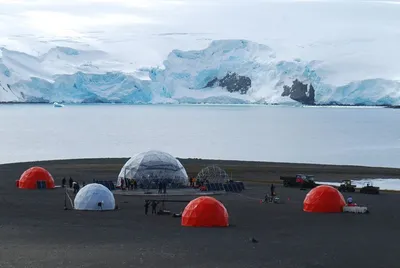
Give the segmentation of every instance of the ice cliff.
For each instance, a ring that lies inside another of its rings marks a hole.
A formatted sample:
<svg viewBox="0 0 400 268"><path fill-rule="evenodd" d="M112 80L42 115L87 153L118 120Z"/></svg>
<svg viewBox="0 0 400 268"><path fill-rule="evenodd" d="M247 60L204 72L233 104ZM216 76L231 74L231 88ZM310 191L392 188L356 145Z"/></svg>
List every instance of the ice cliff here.
<svg viewBox="0 0 400 268"><path fill-rule="evenodd" d="M31 55L2 48L0 54L0 102L48 102L87 103L109 102L122 103L251 103L300 103L309 105L320 104L365 105L400 105L400 82L378 78L351 82L344 85L334 85L324 82L325 73L318 61L305 62L300 59L282 60L268 46L244 40L217 40L210 43L208 47L202 50L184 51L172 50L161 67L143 68L134 73L129 73L117 68L118 64L107 53L100 51L88 51L65 47L56 47L41 55ZM324 73L324 78L319 74Z"/></svg>

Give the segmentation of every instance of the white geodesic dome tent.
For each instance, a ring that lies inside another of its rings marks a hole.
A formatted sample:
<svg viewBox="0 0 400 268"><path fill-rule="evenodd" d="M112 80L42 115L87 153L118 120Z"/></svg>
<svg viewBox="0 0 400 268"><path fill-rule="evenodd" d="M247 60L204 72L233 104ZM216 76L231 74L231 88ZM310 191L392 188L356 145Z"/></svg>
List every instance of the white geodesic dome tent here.
<svg viewBox="0 0 400 268"><path fill-rule="evenodd" d="M214 165L203 168L196 177L197 180L202 182L213 183L223 183L227 182L230 178L226 171L219 167L215 165Z"/></svg>
<svg viewBox="0 0 400 268"><path fill-rule="evenodd" d="M157 184L160 182L169 184L173 184L176 186L185 186L189 184L188 176L184 167L175 157L167 153L153 150L153 151L144 152L136 155L127 161L121 170L118 177L117 186L121 186L121 180L125 179L127 180L134 179L138 184L146 187L152 184Z"/></svg>
<svg viewBox="0 0 400 268"><path fill-rule="evenodd" d="M115 210L115 199L113 193L106 187L100 184L94 183L90 183L92 184L88 184L79 190L74 200L74 209L79 210Z"/></svg>

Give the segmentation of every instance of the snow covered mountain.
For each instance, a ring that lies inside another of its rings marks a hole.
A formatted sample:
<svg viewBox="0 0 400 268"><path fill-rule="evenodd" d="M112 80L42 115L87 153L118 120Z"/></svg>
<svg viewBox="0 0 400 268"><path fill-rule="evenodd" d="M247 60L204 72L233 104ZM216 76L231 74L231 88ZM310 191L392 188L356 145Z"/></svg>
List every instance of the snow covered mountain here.
<svg viewBox="0 0 400 268"><path fill-rule="evenodd" d="M268 46L244 40L213 40L208 47L202 50L185 51L174 50L169 54L162 67L142 68L140 74L112 71L113 61L107 53L100 51L80 50L64 47L57 47L38 57L19 52L3 49L0 64L1 102L65 102L80 103L105 102L128 103L288 103L299 102L305 104L330 104L395 105L400 104L400 82L381 78L356 81L343 85L330 85L319 74L320 62L307 62L297 59L290 61L278 60L273 50ZM109 66L111 71L106 71L103 66Z"/></svg>
<svg viewBox="0 0 400 268"><path fill-rule="evenodd" d="M78 103L108 102L123 103L250 103L297 104L400 105L400 55L397 44L400 40L400 6L397 1L330 0L322 1L298 1L294 0L276 1L257 0L215 1L200 0L170 1L153 0L145 1L71 0L71 4L60 0L49 1L43 0L38 5L9 2L2 3L3 15L0 14L0 102L55 102ZM82 13L89 6L93 12L90 21Z"/></svg>

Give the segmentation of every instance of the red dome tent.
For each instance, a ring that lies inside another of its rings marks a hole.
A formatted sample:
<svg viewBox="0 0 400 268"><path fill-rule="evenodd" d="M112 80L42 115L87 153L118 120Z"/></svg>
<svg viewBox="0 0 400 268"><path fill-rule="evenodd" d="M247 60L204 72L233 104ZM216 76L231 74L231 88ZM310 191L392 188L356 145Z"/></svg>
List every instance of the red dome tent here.
<svg viewBox="0 0 400 268"><path fill-rule="evenodd" d="M43 189L45 188L50 189L55 188L55 185L54 180L51 174L45 169L41 167L32 167L25 171L17 182L17 187L21 189Z"/></svg>
<svg viewBox="0 0 400 268"><path fill-rule="evenodd" d="M331 186L325 185L320 185L309 192L306 196L304 200L304 204L303 209L306 212L317 212L328 213L343 212L343 208L346 204L343 195L335 188Z"/></svg>
<svg viewBox="0 0 400 268"><path fill-rule="evenodd" d="M224 205L219 201L212 197L208 196L203 196L195 199L190 202L185 208L183 212L181 222L182 226L201 227L225 227L229 226L229 219L228 213Z"/></svg>

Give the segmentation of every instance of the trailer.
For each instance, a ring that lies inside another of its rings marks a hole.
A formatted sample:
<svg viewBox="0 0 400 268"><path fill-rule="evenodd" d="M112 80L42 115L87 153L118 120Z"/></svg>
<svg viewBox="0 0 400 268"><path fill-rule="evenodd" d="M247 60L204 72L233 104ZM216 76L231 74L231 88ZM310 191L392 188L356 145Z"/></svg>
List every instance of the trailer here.
<svg viewBox="0 0 400 268"><path fill-rule="evenodd" d="M360 193L367 194L379 194L380 189L379 187L375 187L369 184L367 184L367 185L363 187L360 189Z"/></svg>
<svg viewBox="0 0 400 268"><path fill-rule="evenodd" d="M369 212L368 207L364 206L360 206L356 205L357 206L344 206L343 208L343 212L361 214L368 214Z"/></svg>

